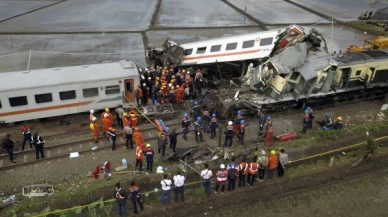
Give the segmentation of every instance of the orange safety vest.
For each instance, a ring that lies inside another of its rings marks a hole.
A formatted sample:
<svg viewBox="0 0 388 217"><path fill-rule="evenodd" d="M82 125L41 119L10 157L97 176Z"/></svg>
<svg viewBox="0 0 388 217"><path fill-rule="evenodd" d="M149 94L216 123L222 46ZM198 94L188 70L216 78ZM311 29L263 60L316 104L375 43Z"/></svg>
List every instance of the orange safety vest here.
<svg viewBox="0 0 388 217"><path fill-rule="evenodd" d="M248 171L247 168L248 170L248 163L244 162L241 162L239 166L239 170L243 172L242 173L243 175L247 175Z"/></svg>
<svg viewBox="0 0 388 217"><path fill-rule="evenodd" d="M143 151L141 147L139 145L136 149L136 159L139 160L143 160Z"/></svg>
<svg viewBox="0 0 388 217"><path fill-rule="evenodd" d="M129 113L131 120L137 120L137 113L133 111Z"/></svg>
<svg viewBox="0 0 388 217"><path fill-rule="evenodd" d="M22 126L21 128L23 132L24 133L28 133L26 134L31 133L31 129L30 129L29 125L24 125L26 126Z"/></svg>
<svg viewBox="0 0 388 217"><path fill-rule="evenodd" d="M249 165L248 173L252 175L255 175L257 171L258 167L258 164L255 162L251 162Z"/></svg>

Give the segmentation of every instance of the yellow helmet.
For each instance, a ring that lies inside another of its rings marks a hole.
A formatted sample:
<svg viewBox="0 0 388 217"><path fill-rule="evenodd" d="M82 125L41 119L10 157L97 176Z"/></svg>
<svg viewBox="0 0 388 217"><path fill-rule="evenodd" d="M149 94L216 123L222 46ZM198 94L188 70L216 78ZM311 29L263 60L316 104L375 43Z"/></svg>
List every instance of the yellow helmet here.
<svg viewBox="0 0 388 217"><path fill-rule="evenodd" d="M155 86L158 86L159 84L159 82L155 82Z"/></svg>
<svg viewBox="0 0 388 217"><path fill-rule="evenodd" d="M171 90L174 90L176 88L173 86L172 85Z"/></svg>
<svg viewBox="0 0 388 217"><path fill-rule="evenodd" d="M340 115L337 119L338 121L342 121L342 117Z"/></svg>
<svg viewBox="0 0 388 217"><path fill-rule="evenodd" d="M165 65L164 70L167 70L167 66L166 67Z"/></svg>
<svg viewBox="0 0 388 217"><path fill-rule="evenodd" d="M172 79L175 79L175 75L172 75Z"/></svg>
<svg viewBox="0 0 388 217"><path fill-rule="evenodd" d="M156 77L157 82L159 80L161 79L158 77Z"/></svg>
<svg viewBox="0 0 388 217"><path fill-rule="evenodd" d="M123 116L126 117L128 116L128 113L123 113Z"/></svg>
<svg viewBox="0 0 388 217"><path fill-rule="evenodd" d="M152 146L148 143L146 146L148 148Z"/></svg>
<svg viewBox="0 0 388 217"><path fill-rule="evenodd" d="M176 84L176 88L179 88L181 86L177 85Z"/></svg>
<svg viewBox="0 0 388 217"><path fill-rule="evenodd" d="M110 111L109 108L105 108L105 112L109 112Z"/></svg>
<svg viewBox="0 0 388 217"><path fill-rule="evenodd" d="M274 150L272 150L271 153L272 156L275 156L276 155L276 151Z"/></svg>
<svg viewBox="0 0 388 217"><path fill-rule="evenodd" d="M182 70L182 72L186 72L186 70Z"/></svg>

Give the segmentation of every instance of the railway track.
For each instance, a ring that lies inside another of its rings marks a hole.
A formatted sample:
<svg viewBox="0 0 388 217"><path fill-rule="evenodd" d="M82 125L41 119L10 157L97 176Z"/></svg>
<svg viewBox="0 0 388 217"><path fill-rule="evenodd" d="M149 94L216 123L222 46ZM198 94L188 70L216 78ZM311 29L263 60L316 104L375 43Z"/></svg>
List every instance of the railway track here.
<svg viewBox="0 0 388 217"><path fill-rule="evenodd" d="M52 145L45 145L45 153L46 157L38 160L35 159L35 150L26 150L22 152L14 152L15 159L17 163L13 165L9 160L9 155L0 155L0 171L8 170L11 169L30 165L63 158L68 158L71 152L78 152L82 154L90 152L98 152L98 151L111 149L111 143L104 136L100 136L100 140L97 145L89 132L88 138L81 138L74 141L65 142ZM141 131L143 135L144 139L146 143L150 143L158 138L157 131L154 126L151 125L147 127L143 127ZM125 140L122 135L122 130L117 131L117 136L116 147L119 148L125 146ZM176 122L166 123L167 127L171 128L175 127L179 127L181 123L174 121ZM92 148L97 146L97 149L93 151ZM46 141L46 144L50 144L50 143Z"/></svg>

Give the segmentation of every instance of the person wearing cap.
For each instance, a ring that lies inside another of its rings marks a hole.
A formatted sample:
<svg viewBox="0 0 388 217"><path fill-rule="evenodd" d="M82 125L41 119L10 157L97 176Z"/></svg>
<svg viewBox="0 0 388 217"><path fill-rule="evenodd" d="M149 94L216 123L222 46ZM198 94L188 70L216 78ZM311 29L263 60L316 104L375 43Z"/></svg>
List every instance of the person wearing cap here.
<svg viewBox="0 0 388 217"><path fill-rule="evenodd" d="M135 183L136 182L132 181L130 182L129 195L129 196L132 202L133 206L133 213L138 214L137 207L137 203L139 204L140 208L142 211L144 210L143 205L143 203L141 195L139 186L135 185Z"/></svg>
<svg viewBox="0 0 388 217"><path fill-rule="evenodd" d="M94 110L90 110L89 119L90 122L92 122L93 117L95 117L94 113L96 112Z"/></svg>
<svg viewBox="0 0 388 217"><path fill-rule="evenodd" d="M266 126L265 131L264 137L268 136L267 135L267 133L273 126L272 120L271 116L267 116Z"/></svg>
<svg viewBox="0 0 388 217"><path fill-rule="evenodd" d="M29 125L28 126L27 122L24 122L21 128L23 136L22 149L22 151L24 151L25 145L28 139L30 145L30 149L33 149L31 137L31 129Z"/></svg>
<svg viewBox="0 0 388 217"><path fill-rule="evenodd" d="M142 171L143 159L144 153L143 148L144 150L144 144L140 144L142 145L137 146L136 151L136 162L135 167L139 167L139 171Z"/></svg>
<svg viewBox="0 0 388 217"><path fill-rule="evenodd" d="M307 130L309 129L309 125L310 121L309 114L307 113L305 113L305 115L303 119L303 129L302 127L303 134L307 134ZM305 111L308 112L308 110Z"/></svg>
<svg viewBox="0 0 388 217"><path fill-rule="evenodd" d="M14 144L13 140L10 139L11 135L10 134L6 134L5 138L2 140L1 145L2 143L2 148L6 150L9 156L11 164L12 163L17 163L14 160L14 154L13 152Z"/></svg>
<svg viewBox="0 0 388 217"><path fill-rule="evenodd" d="M315 117L313 113L313 109L309 107L307 107L308 112L309 111L308 115L309 113L309 129L312 129L313 123Z"/></svg>
<svg viewBox="0 0 388 217"><path fill-rule="evenodd" d="M194 128L195 138L197 143L204 142L203 139L203 138L201 130L201 117L197 117L195 122L194 123Z"/></svg>
<svg viewBox="0 0 388 217"><path fill-rule="evenodd" d="M103 126L103 132L109 141L109 139L110 137L108 132L111 127L112 124L109 118L109 114L105 113L102 117L101 121Z"/></svg>
<svg viewBox="0 0 388 217"><path fill-rule="evenodd" d="M325 114L325 120L321 121L317 121L318 124L322 127L332 124L332 122L331 115L329 114Z"/></svg>
<svg viewBox="0 0 388 217"><path fill-rule="evenodd" d="M277 168L278 160L278 156L277 158L276 151L274 150L272 150L270 154L271 154L271 155L268 160L268 179L272 179L273 177L274 170Z"/></svg>
<svg viewBox="0 0 388 217"><path fill-rule="evenodd" d="M109 108L105 108L104 112L101 114L101 119L105 118L106 114L107 114L108 119L109 118L111 124L112 125L108 127L111 127L113 124L113 117L111 113L110 114L110 110Z"/></svg>
<svg viewBox="0 0 388 217"><path fill-rule="evenodd" d="M146 80L142 85L142 94L143 92L142 101L143 105L146 105L148 100L149 94L148 96L149 90L149 89L146 83Z"/></svg>
<svg viewBox="0 0 388 217"><path fill-rule="evenodd" d="M134 108L132 107L131 111L129 113L131 125L133 127L137 127L138 123L138 115Z"/></svg>
<svg viewBox="0 0 388 217"><path fill-rule="evenodd" d="M225 183L227 179L228 175L228 171L226 169L224 164L221 164L220 166L220 170L217 171L216 176L216 182L215 193L218 193L218 190L221 185L221 194L223 194L225 189Z"/></svg>
<svg viewBox="0 0 388 217"><path fill-rule="evenodd" d="M204 110L202 113L202 119L204 132L209 133L210 133L210 125L211 115L209 111L208 110Z"/></svg>
<svg viewBox="0 0 388 217"><path fill-rule="evenodd" d="M199 101L194 101L194 104L191 110L193 115L193 117L196 121L197 117L199 117L201 116L201 107L198 102Z"/></svg>
<svg viewBox="0 0 388 217"><path fill-rule="evenodd" d="M124 129L126 125L127 126L130 122L128 118L128 113L124 112L123 115L122 122L122 126ZM125 137L125 133L123 131L123 137Z"/></svg>
<svg viewBox="0 0 388 217"><path fill-rule="evenodd" d="M38 132L34 132L36 133L31 137L32 142L35 147L36 155L36 159L39 159L39 153L42 158L45 158L44 153L44 141L42 137L40 136L39 136Z"/></svg>
<svg viewBox="0 0 388 217"><path fill-rule="evenodd" d="M127 202L128 195L126 190L122 188L121 187L120 183L116 183L116 188L113 195L116 199L116 202L118 206L118 210L119 216L123 217L127 217L128 216L127 211Z"/></svg>
<svg viewBox="0 0 388 217"><path fill-rule="evenodd" d="M135 89L135 94L136 102L139 108L142 104L143 92L140 84L138 84L137 87L136 91Z"/></svg>
<svg viewBox="0 0 388 217"><path fill-rule="evenodd" d="M187 134L189 130L190 125L191 126L189 118L187 113L184 113L184 117L182 119L181 124L183 131L183 137L186 142L187 140Z"/></svg>
<svg viewBox="0 0 388 217"><path fill-rule="evenodd" d="M144 144L144 139L139 127L134 127L134 131L135 131L133 134L135 145L136 143L136 147L141 146L139 145Z"/></svg>
<svg viewBox="0 0 388 217"><path fill-rule="evenodd" d="M214 114L213 112L212 117L210 121L210 127L211 139L215 138L216 136L216 130L219 126L219 124L217 120L215 112Z"/></svg>
<svg viewBox="0 0 388 217"><path fill-rule="evenodd" d="M118 126L121 126L126 127L124 126L123 125L122 120L124 112L125 112L122 105L118 105L118 106L115 110L116 114L116 118Z"/></svg>
<svg viewBox="0 0 388 217"><path fill-rule="evenodd" d="M175 88L176 89L175 92L175 103L180 104L184 103L183 102L183 98L181 97L183 93L184 90L182 88L181 89L179 85L176 85Z"/></svg>
<svg viewBox="0 0 388 217"><path fill-rule="evenodd" d="M224 132L225 138L225 142L224 146L227 147L232 147L233 142L234 132L233 122L231 121L229 121Z"/></svg>
<svg viewBox="0 0 388 217"><path fill-rule="evenodd" d="M175 128L168 134L170 141L170 149L174 152L176 151L177 139L177 135L178 137L179 133L177 133Z"/></svg>
<svg viewBox="0 0 388 217"><path fill-rule="evenodd" d="M157 79L154 84L152 88L153 92L152 90L153 94L153 99L154 103L156 100L157 102L159 98L160 88L159 83L159 79L157 76Z"/></svg>
<svg viewBox="0 0 388 217"><path fill-rule="evenodd" d="M112 146L112 151L116 150L115 149L116 141L116 129L111 127L108 129L108 133Z"/></svg>
<svg viewBox="0 0 388 217"><path fill-rule="evenodd" d="M281 147L280 152L278 164L278 168L277 166L278 172L278 177L282 177L284 176L285 166L289 161L288 156L288 155L289 154L285 153L285 149Z"/></svg>
<svg viewBox="0 0 388 217"><path fill-rule="evenodd" d="M93 134L93 136L96 144L97 142L98 144L99 138L99 128L96 122L98 120L96 119L98 118L94 117L93 116L92 121L90 124L90 128Z"/></svg>
<svg viewBox="0 0 388 217"><path fill-rule="evenodd" d="M147 170L148 171L151 173L152 173L153 164L154 160L154 150L152 149L150 144L148 143L146 146L147 150L146 148L145 154L146 158Z"/></svg>
<svg viewBox="0 0 388 217"><path fill-rule="evenodd" d="M168 206L170 201L170 194L172 182L170 179L169 180L167 174L165 174L164 173L163 178L161 181L162 192L161 195L161 205L164 206Z"/></svg>
<svg viewBox="0 0 388 217"><path fill-rule="evenodd" d="M176 93L175 92L175 86L172 85L170 88L169 95L169 101L171 104L175 104Z"/></svg>
<svg viewBox="0 0 388 217"><path fill-rule="evenodd" d="M268 157L266 156L266 152L263 150L261 150L260 156L259 156L257 161L259 166L258 171L258 180L259 182L263 182L265 175L266 168L267 170L268 168L269 163L268 161Z"/></svg>
<svg viewBox="0 0 388 217"><path fill-rule="evenodd" d="M124 131L126 140L126 146L128 150L130 146L131 149L133 149L133 129L129 123L128 125L124 127Z"/></svg>
<svg viewBox="0 0 388 217"><path fill-rule="evenodd" d="M213 175L211 169L210 171L209 166L206 162L205 164L205 169L201 171L201 174L200 174L205 192L208 195L206 196L210 196L211 190L211 184L210 179L212 176Z"/></svg>
<svg viewBox="0 0 388 217"><path fill-rule="evenodd" d="M242 159L242 161L239 165L239 182L238 187L245 186L246 177L248 173L248 168L249 164L245 162L245 159Z"/></svg>
<svg viewBox="0 0 388 217"><path fill-rule="evenodd" d="M178 174L173 177L174 185L175 198L175 202L184 202L184 190L185 176L183 176L181 175L181 171L179 171L176 173Z"/></svg>
<svg viewBox="0 0 388 217"><path fill-rule="evenodd" d="M330 124L323 127L324 130L338 129L342 129L343 127L342 117L340 116L339 116L334 124Z"/></svg>
<svg viewBox="0 0 388 217"><path fill-rule="evenodd" d="M239 131L238 132L237 136L241 145L244 145L244 141L245 129L245 120L241 120L240 123Z"/></svg>

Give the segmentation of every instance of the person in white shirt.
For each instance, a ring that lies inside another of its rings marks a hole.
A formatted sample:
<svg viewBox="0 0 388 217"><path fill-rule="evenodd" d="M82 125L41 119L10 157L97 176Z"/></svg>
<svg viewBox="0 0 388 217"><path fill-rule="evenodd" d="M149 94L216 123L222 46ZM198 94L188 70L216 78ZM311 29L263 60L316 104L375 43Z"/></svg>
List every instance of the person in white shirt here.
<svg viewBox="0 0 388 217"><path fill-rule="evenodd" d="M175 202L179 202L179 196L180 198L180 202L183 202L184 200L184 188L185 176L182 176L180 171L178 171L176 176L173 177L174 183L175 189L174 187L175 197Z"/></svg>
<svg viewBox="0 0 388 217"><path fill-rule="evenodd" d="M209 165L208 164L204 164L205 168L201 173L201 177L203 181L203 186L206 194L209 196L211 192L211 184L210 179L212 176L213 175L211 170L208 169Z"/></svg>
<svg viewBox="0 0 388 217"><path fill-rule="evenodd" d="M162 188L161 199L161 204L165 206L167 206L169 205L170 197L170 192L172 181L169 179L167 179L167 174L164 174L161 183Z"/></svg>

